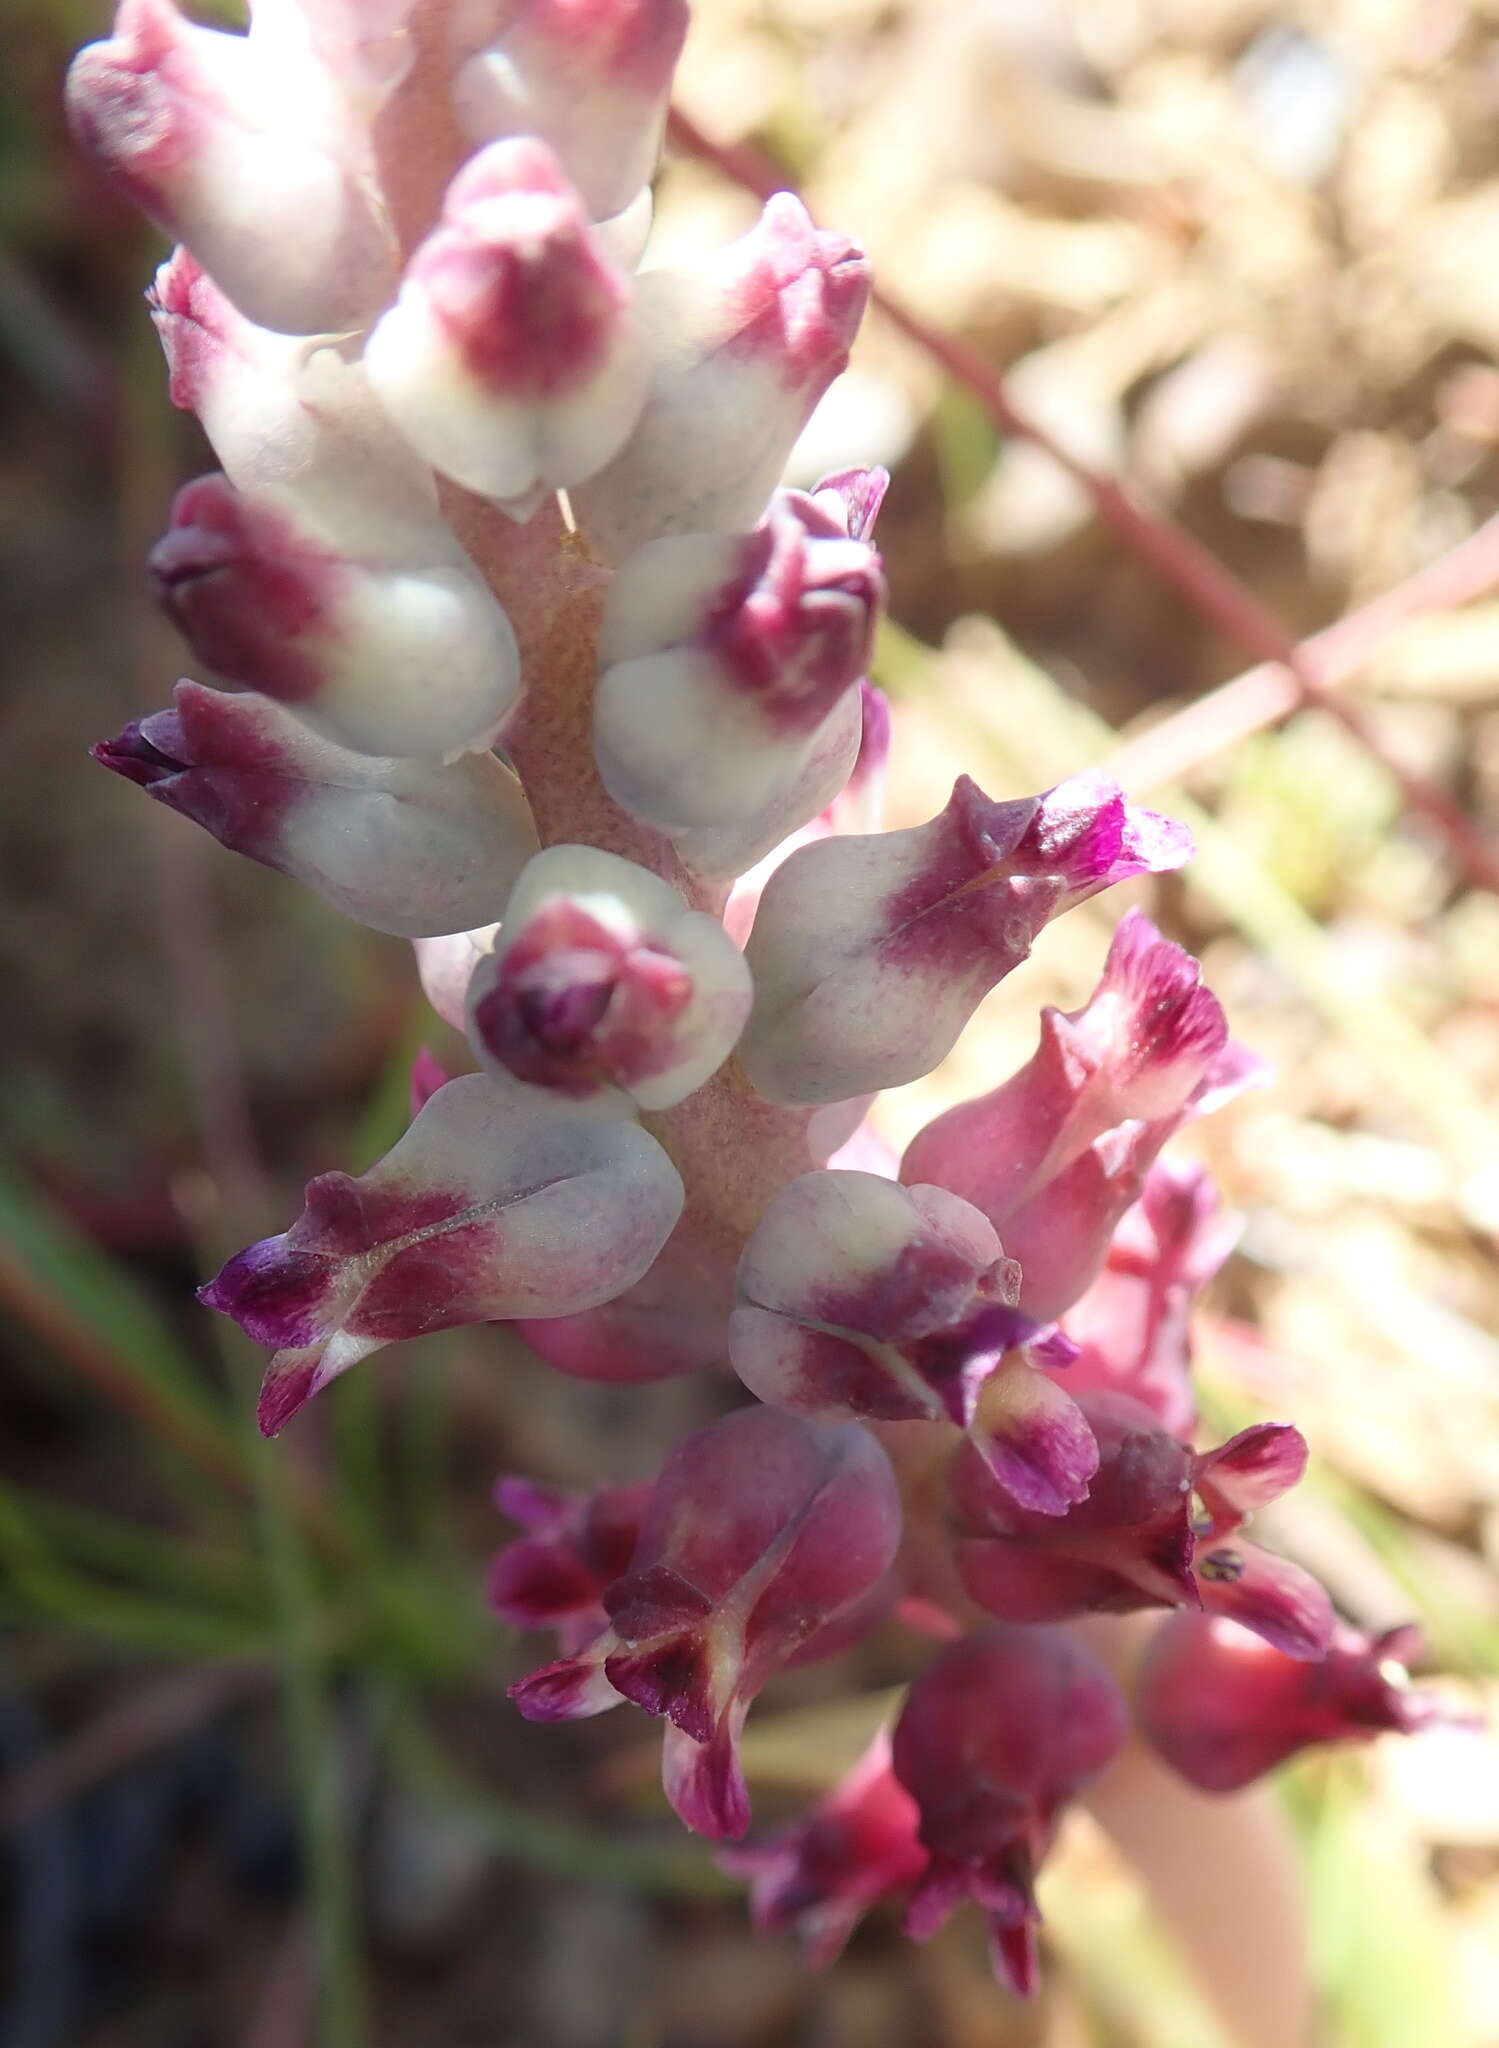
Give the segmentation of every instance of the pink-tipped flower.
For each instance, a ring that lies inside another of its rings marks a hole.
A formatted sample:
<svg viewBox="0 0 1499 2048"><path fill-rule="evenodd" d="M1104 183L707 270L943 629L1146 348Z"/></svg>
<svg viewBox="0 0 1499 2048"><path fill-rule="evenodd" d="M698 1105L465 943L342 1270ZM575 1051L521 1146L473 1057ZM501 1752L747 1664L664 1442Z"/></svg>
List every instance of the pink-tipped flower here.
<svg viewBox="0 0 1499 2048"><path fill-rule="evenodd" d="M207 830L226 847L309 885L348 917L378 930L405 936L463 930L498 909L536 846L530 813L515 777L490 754L466 754L447 766L434 759L388 760L349 752L307 730L293 715L265 697L218 692L186 679L176 685L172 709L153 713L93 748L93 758Z"/></svg>
<svg viewBox="0 0 1499 2048"><path fill-rule="evenodd" d="M653 375L641 419L618 457L570 497L584 536L609 560L618 564L644 542L667 535L743 532L759 518L812 408L844 365L869 292L864 256L845 237L816 230L800 202L784 192L770 199L757 226L739 241L703 260L641 272L636 279L636 314Z"/></svg>
<svg viewBox="0 0 1499 2048"><path fill-rule="evenodd" d="M266 9L278 32L269 35L258 20L248 37L218 32L190 22L167 0L122 0L112 38L82 50L68 75L68 110L75 134L133 202L170 235L185 241L247 318L272 329L304 335L360 327L382 303L393 273L394 243L374 181L367 135L346 98L347 85L310 46L287 41L298 10Z"/></svg>
<svg viewBox="0 0 1499 2048"><path fill-rule="evenodd" d="M1025 1997L1037 1984L1035 1877L1065 1807L1117 1754L1128 1730L1125 1705L1109 1673L1084 1647L1060 1630L993 1625L944 1648L915 1681L893 1734L893 1771L920 1808L920 1840L931 1860L908 1909L905 1930L918 1941L930 1937L964 1898L972 1898L988 1917L992 1963L998 1980Z"/></svg>
<svg viewBox="0 0 1499 2048"><path fill-rule="evenodd" d="M475 143L511 135L539 136L560 156L595 221L620 215L649 183L655 169L671 80L688 27L688 0L518 0L497 39L460 69L454 84L454 105Z"/></svg>
<svg viewBox="0 0 1499 2048"><path fill-rule="evenodd" d="M412 253L397 301L370 334L363 359L373 389L413 448L442 472L526 519L547 491L580 483L616 455L633 428L645 399L648 368L633 327L631 282L608 257L591 229L582 202L549 149L532 138L494 143L461 169L447 193L440 226Z"/></svg>
<svg viewBox="0 0 1499 2048"><path fill-rule="evenodd" d="M1185 1439L1194 1430L1197 1412L1191 1377L1190 1309L1194 1298L1216 1272L1237 1242L1241 1220L1223 1210L1205 1168L1167 1157L1152 1165L1139 1200L1126 1212L1114 1232L1101 1273L1063 1319L1063 1329L1078 1349L1066 1382L1070 1392L1108 1391L1126 1394L1144 1404L1169 1433Z"/></svg>
<svg viewBox="0 0 1499 2048"><path fill-rule="evenodd" d="M436 533L437 560L352 554L283 492L239 493L223 475L208 475L182 488L173 503L170 527L149 558L159 599L200 660L228 679L283 701L341 746L379 757L438 756L489 743L520 694L519 657L509 619L453 542Z"/></svg>
<svg viewBox="0 0 1499 2048"><path fill-rule="evenodd" d="M729 1356L742 1381L763 1400L808 1416L897 1421L942 1420L968 1432L978 1451L1007 1485L1044 1514L1056 1514L1086 1493L1098 1451L1077 1405L1018 1349L1037 1332L1016 1309L1019 1275L984 1218L970 1205L936 1187L903 1187L872 1173L824 1170L804 1175L772 1196L740 1259L737 1303L729 1322Z"/></svg>
<svg viewBox="0 0 1499 2048"><path fill-rule="evenodd" d="M400 436L370 391L361 362L348 343L286 336L256 325L237 310L187 250L180 247L157 271L147 300L167 363L171 403L198 416L227 477L243 491L273 490L292 499L297 509L357 553L389 552L433 560L442 531L431 473Z"/></svg>
<svg viewBox="0 0 1499 2048"><path fill-rule="evenodd" d="M563 1494L516 1476L498 1481L493 1494L500 1511L527 1531L491 1559L486 1584L489 1606L518 1629L555 1629L559 1656L573 1656L602 1633L609 1623L602 1601L609 1587L629 1570L651 1491L649 1484L607 1487L582 1495Z"/></svg>
<svg viewBox="0 0 1499 2048"><path fill-rule="evenodd" d="M878 554L808 494L778 491L760 525L748 536L678 536L651 543L627 559L611 586L600 642L601 675L594 703L594 745L605 787L633 815L672 834L732 831L746 865L823 809L846 784L857 758L864 720L855 687L868 664L884 586ZM783 802L794 790L800 814L785 818Z"/></svg>
<svg viewBox="0 0 1499 2048"><path fill-rule="evenodd" d="M750 1701L774 1672L788 1664L814 1661L847 1647L872 1625L899 1542L901 1516L894 1475L880 1446L862 1428L808 1423L768 1408L741 1409L689 1437L669 1456L655 1484L631 1569L604 1597L612 1627L579 1657L545 1667L511 1689L527 1718L555 1720L596 1712L625 1698L667 1721L662 1769L668 1798L686 1826L717 1839L737 1839L749 1824L749 1804L737 1757L737 1741Z"/></svg>
<svg viewBox="0 0 1499 2048"><path fill-rule="evenodd" d="M1422 1653L1419 1631L1406 1625L1371 1636L1340 1622L1322 1656L1310 1661L1294 1659L1229 1619L1185 1613L1170 1617L1156 1633L1137 1676L1136 1711L1140 1729L1169 1765L1203 1791L1227 1793L1245 1786L1298 1751L1314 1744L1369 1739L1383 1731L1409 1733L1449 1717L1439 1701L1410 1687L1407 1668Z"/></svg>
<svg viewBox="0 0 1499 2048"><path fill-rule="evenodd" d="M275 1348L259 1403L261 1429L273 1435L332 1378L387 1344L436 1330L487 1320L570 1314L608 1299L641 1277L669 1235L682 1208L682 1182L661 1148L635 1124L588 1122L539 1110L479 1075L454 1080L433 1096L392 1151L358 1179L333 1171L308 1184L303 1212L287 1232L261 1241L232 1258L200 1298L231 1317L256 1341Z"/></svg>
<svg viewBox="0 0 1499 2048"><path fill-rule="evenodd" d="M775 1101L803 1104L830 1102L917 1079L944 1059L982 997L1024 959L1047 921L1119 880L1178 867L1190 854L1190 839L1181 826L1127 805L1117 786L1099 777L1082 777L1039 797L995 803L962 776L945 811L926 825L885 834L820 840L792 855L767 883L746 949L756 984L755 1006L740 1052L755 1087ZM910 1177L966 1188L924 1168Z"/></svg>
<svg viewBox="0 0 1499 2048"><path fill-rule="evenodd" d="M1061 1621L1090 1612L1125 1613L1158 1606L1203 1608L1230 1614L1292 1658L1319 1658L1330 1638L1335 1618L1324 1590L1305 1571L1233 1538L1247 1516L1297 1483L1306 1463L1306 1443L1289 1424L1262 1424L1246 1429L1218 1449L1198 1455L1155 1423L1148 1410L1121 1393L1083 1393L1077 1399L1095 1440L1100 1458L1086 1497L1059 1515L1040 1515L1017 1504L969 1445L959 1450L949 1485L956 1516L954 1553L965 1590L980 1607L1016 1624Z"/></svg>
<svg viewBox="0 0 1499 2048"><path fill-rule="evenodd" d="M761 1844L721 1851L718 1860L723 1870L749 1880L754 1927L763 1934L793 1931L801 1940L808 1963L821 1969L836 1961L858 1921L878 1902L911 1885L924 1873L928 1858L918 1839L919 1813L914 1801L892 1774L889 1737L882 1733L849 1774L796 1825Z"/></svg>
<svg viewBox="0 0 1499 2048"><path fill-rule="evenodd" d="M1037 1319L1052 1320L1074 1303L1097 1274L1118 1221L1140 1194L1148 1168L1184 1118L1223 1098L1250 1075L1240 1053L1228 1044L1226 1020L1216 998L1201 984L1198 962L1162 937L1143 914L1132 911L1120 922L1094 997L1078 1012L1043 1011L1040 1045L1029 1063L996 1090L942 1114L915 1137L903 1158L902 1177L949 1186L979 1207L1002 1232L1024 1272L1022 1303Z"/></svg>
<svg viewBox="0 0 1499 2048"><path fill-rule="evenodd" d="M613 1115L666 1108L700 1087L731 1052L750 1005L749 975L742 958L715 918L687 909L670 885L618 856L588 846L554 846L533 857L506 903L494 951L472 976L467 1001L469 1041L486 1067L557 1099Z"/></svg>

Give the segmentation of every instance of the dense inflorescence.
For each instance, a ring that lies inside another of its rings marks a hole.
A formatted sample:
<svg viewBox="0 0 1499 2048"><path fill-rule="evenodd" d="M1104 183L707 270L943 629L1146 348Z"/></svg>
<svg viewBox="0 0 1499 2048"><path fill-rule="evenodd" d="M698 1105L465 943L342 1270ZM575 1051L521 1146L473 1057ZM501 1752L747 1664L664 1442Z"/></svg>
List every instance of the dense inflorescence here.
<svg viewBox="0 0 1499 2048"><path fill-rule="evenodd" d="M68 95L78 137L177 246L150 292L176 403L197 413L222 468L179 491L149 566L162 602L219 688L190 680L96 755L235 850L302 880L365 925L412 938L434 1010L468 1037L475 1073L419 1063L410 1130L368 1173L322 1173L292 1226L235 1256L202 1295L272 1350L259 1419L274 1434L332 1378L396 1340L460 1323L503 1321L558 1371L613 1383L732 1369L753 1399L678 1444L653 1480L572 1499L512 1478L496 1498L524 1533L491 1566L492 1605L515 1624L556 1628L558 1656L513 1688L521 1713L546 1721L631 1703L663 1721L665 1792L689 1828L732 1841L752 1818L736 1745L751 1699L777 1671L843 1652L895 1612L947 1638L916 1674L890 1733L799 1827L726 1856L751 1878L756 1916L828 1959L868 1905L901 1891L917 1939L971 1897L987 1917L999 1976L1023 1992L1036 1981L1034 1876L1068 1803L1117 1757L1132 1721L1121 1684L1074 1627L1082 1617L1162 1611L1137 1677L1133 1726L1195 1786L1235 1788L1305 1743L1414 1726L1428 1709L1401 1684L1410 1635L1359 1636L1304 1572L1243 1539L1245 1521L1300 1478L1306 1446L1283 1422L1196 1447L1189 1309L1234 1239L1204 1174L1161 1155L1171 1135L1256 1077L1192 959L1130 911L1084 1008L1044 1012L1033 1058L985 1095L938 1116L896 1161L863 1124L875 1092L929 1073L1051 919L1116 883L1181 866L1189 837L1097 776L996 800L963 777L928 824L875 830L890 721L866 674L885 586L872 534L887 478L869 469L782 489L787 454L846 355L868 294L864 258L781 193L742 240L697 262L640 267L684 0L256 0L247 37L196 26L165 0L124 0L113 36L77 58Z"/></svg>

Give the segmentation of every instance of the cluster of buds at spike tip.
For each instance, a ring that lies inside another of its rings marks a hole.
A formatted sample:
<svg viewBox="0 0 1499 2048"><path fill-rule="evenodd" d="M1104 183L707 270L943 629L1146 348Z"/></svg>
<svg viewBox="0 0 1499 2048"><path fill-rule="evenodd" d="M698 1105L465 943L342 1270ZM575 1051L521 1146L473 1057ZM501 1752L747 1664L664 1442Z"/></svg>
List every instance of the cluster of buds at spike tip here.
<svg viewBox="0 0 1499 2048"><path fill-rule="evenodd" d="M763 1929L792 1929L827 1962L864 1911L902 1893L918 1939L968 1897L987 1915L998 1976L1021 1993L1036 1982L1035 1873L1067 1808L1124 1743L1125 1700L1076 1631L1154 1609L1133 1703L1142 1734L1195 1786L1236 1788L1304 1744L1418 1727L1431 1711L1402 1685L1407 1635L1360 1636L1305 1573L1242 1538L1245 1521L1299 1478L1306 1446L1280 1421L1202 1447L1191 1375L1191 1310L1235 1238L1204 1171L1159 1156L1171 1136L1255 1077L1194 960L1131 910L1082 1009L1044 1012L1036 1055L1001 1085L934 1118L897 1160L868 1114L878 1091L928 1076L1053 919L1111 886L1179 868L1190 836L1096 774L995 801L964 776L929 823L880 830L890 708L867 676L886 584L871 534L889 477L851 467L802 492L782 483L794 442L847 358L870 288L861 251L778 192L737 242L693 259L643 260L686 0L253 0L247 36L200 27L165 0L123 0L112 36L78 56L67 92L72 125L98 166L179 243L149 293L174 403L198 416L220 470L181 487L149 565L163 607L208 672L94 750L124 780L368 926L413 940L423 990L455 1040L412 1067L410 1128L368 1172L319 1174L289 1228L238 1253L201 1294L271 1352L258 1419L272 1435L329 1381L387 1344L491 1320L551 1368L618 1387L701 1372L708 1415L741 1385L755 1399L678 1443L653 1480L569 1493L512 1474L495 1496L519 1532L490 1561L488 1601L504 1623L555 1633L555 1658L512 1689L522 1714L563 1720L629 1701L662 1721L665 1795L689 1828L735 1841L751 1818L738 1738L752 1700L780 1672L863 1643L887 1615L943 1640L874 1749L801 1821L731 1854Z"/></svg>

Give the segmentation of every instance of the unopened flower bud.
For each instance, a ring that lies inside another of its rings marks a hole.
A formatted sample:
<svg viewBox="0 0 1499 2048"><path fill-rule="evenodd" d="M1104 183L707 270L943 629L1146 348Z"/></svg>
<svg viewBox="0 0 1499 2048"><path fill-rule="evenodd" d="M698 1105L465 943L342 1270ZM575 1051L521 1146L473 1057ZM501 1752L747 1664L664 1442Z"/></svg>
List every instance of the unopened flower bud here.
<svg viewBox="0 0 1499 2048"><path fill-rule="evenodd" d="M151 552L150 567L159 597L199 659L225 677L295 707L299 715L344 747L376 756L444 755L491 739L520 693L519 658L510 622L480 577L451 542L438 560L365 558L346 552L283 493L239 494L224 476L209 475L184 487L174 500L169 531Z"/></svg>
<svg viewBox="0 0 1499 2048"><path fill-rule="evenodd" d="M461 170L447 193L441 225L412 253L396 305L381 318L366 343L364 362L373 389L413 448L443 473L526 519L545 492L579 483L612 459L629 435L644 403L648 370L632 325L630 281L606 255L555 156L534 138L494 143Z"/></svg>
<svg viewBox="0 0 1499 2048"><path fill-rule="evenodd" d="M1086 776L1039 797L994 803L962 776L945 811L926 825L886 834L824 839L793 854L767 883L745 952L755 979L755 1006L740 1052L755 1087L775 1101L803 1104L830 1102L920 1078L946 1057L981 998L1026 957L1048 920L1117 881L1182 865L1191 848L1183 827L1127 805L1115 784ZM910 1177L947 1183L945 1174L921 1171Z"/></svg>
<svg viewBox="0 0 1499 2048"><path fill-rule="evenodd" d="M761 524L749 536L680 536L651 543L627 559L611 586L600 640L601 675L594 703L595 749L605 787L633 815L670 833L751 829L747 852L754 858L821 811L849 780L862 734L861 706L853 688L868 665L884 585L877 553L803 492L778 492ZM794 791L800 814L785 817L781 804Z"/></svg>
<svg viewBox="0 0 1499 2048"><path fill-rule="evenodd" d="M358 1179L333 1171L308 1184L303 1212L287 1232L261 1241L231 1259L200 1298L232 1317L253 1340L275 1348L259 1403L261 1429L273 1435L332 1378L389 1343L440 1329L489 1320L569 1314L605 1301L641 1277L671 1232L682 1207L682 1182L660 1146L634 1123L585 1122L536 1108L480 1075L454 1080L433 1096L391 1152Z"/></svg>
<svg viewBox="0 0 1499 2048"><path fill-rule="evenodd" d="M867 298L869 273L863 255L845 237L816 231L800 202L784 192L769 200L758 225L739 241L704 260L640 272L636 279L636 314L653 377L644 410L623 450L604 470L569 495L580 529L606 559L617 564L642 543L661 536L741 532L759 518L798 435L824 390L843 368Z"/></svg>
<svg viewBox="0 0 1499 2048"><path fill-rule="evenodd" d="M1053 1319L1074 1303L1097 1274L1118 1221L1138 1196L1160 1148L1186 1118L1249 1077L1241 1055L1229 1043L1222 1008L1201 982L1198 962L1162 937L1143 913L1131 912L1120 922L1095 996L1078 1012L1043 1011L1040 1045L1030 1062L996 1090L939 1116L913 1139L902 1161L902 1177L950 1186L981 1209L1002 1232L1024 1271L1023 1304L1037 1319Z"/></svg>
<svg viewBox="0 0 1499 2048"><path fill-rule="evenodd" d="M914 1682L892 1737L893 1771L920 1809L920 1841L931 1859L906 1914L906 1932L923 1941L969 1896L982 1907L989 1921L991 1958L998 1980L1024 1997L1037 1983L1035 1876L1066 1805L1114 1758L1127 1733L1126 1707L1111 1677L1090 1651L1060 1630L995 1624L944 1648Z"/></svg>
<svg viewBox="0 0 1499 2048"><path fill-rule="evenodd" d="M544 1668L511 1690L528 1719L568 1718L600 1710L622 1697L667 1720L662 1769L668 1798L688 1827L717 1838L738 1838L749 1823L749 1804L737 1758L737 1739L751 1698L778 1668L835 1654L869 1628L898 1546L901 1520L895 1477L879 1444L859 1427L809 1424L766 1407L741 1409L689 1437L669 1456L655 1484L631 1569L604 1597L612 1627L580 1657Z"/></svg>
<svg viewBox="0 0 1499 2048"><path fill-rule="evenodd" d="M375 185L367 138L345 99L346 84L310 46L288 47L285 32L293 10L273 10L279 33L268 36L257 23L246 37L193 24L167 0L122 0L112 38L81 51L69 74L67 99L74 132L137 206L169 234L185 241L247 318L270 329L299 334L335 332L360 326L382 303L393 270L394 244Z"/></svg>
<svg viewBox="0 0 1499 2048"><path fill-rule="evenodd" d="M505 906L493 954L476 970L466 999L470 1040L482 1064L551 1096L613 1114L667 1108L700 1087L730 1053L748 1011L751 991L743 959L715 918L686 908L670 885L618 856L587 846L553 846L532 858Z"/></svg>
<svg viewBox="0 0 1499 2048"><path fill-rule="evenodd" d="M797 1824L762 1844L723 1850L717 1860L727 1872L750 1879L753 1923L762 1934L791 1930L800 1936L808 1962L822 1968L836 1960L857 1922L879 1901L917 1881L929 1860L918 1839L919 1813L915 1803L892 1774L889 1737L882 1733L849 1774Z"/></svg>
<svg viewBox="0 0 1499 2048"><path fill-rule="evenodd" d="M977 1450L1009 1487L1048 1514L1085 1495L1098 1456L1091 1433L1069 1396L1017 1350L1034 1329L1016 1309L1020 1274L979 1212L937 1187L903 1187L872 1173L825 1170L802 1176L773 1196L740 1258L737 1306L729 1323L729 1356L741 1380L763 1400L805 1415L890 1421L943 1420L969 1433Z"/></svg>
<svg viewBox="0 0 1499 2048"><path fill-rule="evenodd" d="M454 83L454 103L464 127L475 143L518 134L541 137L561 158L595 221L620 215L649 183L655 168L672 77L688 27L688 0L519 0L496 41L464 65Z"/></svg>
<svg viewBox="0 0 1499 2048"><path fill-rule="evenodd" d="M1292 1657L1315 1658L1325 1649L1334 1621L1324 1589L1297 1567L1232 1538L1249 1512L1282 1494L1301 1477L1307 1446L1295 1429L1283 1424L1257 1424L1210 1453L1198 1454L1155 1424L1148 1411L1123 1394L1083 1393L1076 1398L1098 1447L1099 1461L1085 1498L1058 1515L1040 1515L1017 1504L968 1445L954 1459L949 1485L957 1517L954 1552L965 1590L985 1610L1013 1623L1057 1622L1087 1613L1125 1613L1156 1606L1199 1607L1229 1613Z"/></svg>
<svg viewBox="0 0 1499 2048"><path fill-rule="evenodd" d="M1111 1238L1102 1271L1064 1317L1064 1331L1078 1348L1066 1382L1070 1392L1108 1391L1125 1394L1147 1406L1166 1430L1185 1439L1196 1425L1196 1403L1191 1380L1190 1309L1194 1298L1230 1253L1239 1234L1240 1219L1223 1211L1209 1176L1201 1166L1164 1157L1151 1166L1139 1199L1126 1211Z"/></svg>
<svg viewBox="0 0 1499 2048"><path fill-rule="evenodd" d="M559 1656L573 1656L604 1631L609 1622L602 1601L609 1587L629 1569L651 1492L649 1484L605 1487L584 1495L563 1495L518 1477L499 1480L493 1493L497 1507L527 1532L501 1549L490 1562L486 1593L491 1608L519 1629L556 1629Z"/></svg>
<svg viewBox="0 0 1499 2048"><path fill-rule="evenodd" d="M404 935L463 931L499 907L536 845L530 814L516 778L490 754L467 754L449 765L429 759L390 760L352 753L314 734L283 708L263 696L218 692L186 680L177 684L172 708L143 718L93 749L95 759L210 832L221 844L307 884L345 914L374 929Z"/></svg>
<svg viewBox="0 0 1499 2048"><path fill-rule="evenodd" d="M1322 1743L1369 1739L1384 1731L1408 1733L1446 1718L1437 1700L1409 1687L1407 1668L1421 1653L1419 1631L1405 1626L1371 1636L1340 1622L1320 1658L1298 1661L1229 1619L1185 1613L1170 1617L1155 1634L1136 1679L1136 1712L1142 1732L1170 1766L1205 1792L1230 1792L1245 1786L1303 1748Z"/></svg>

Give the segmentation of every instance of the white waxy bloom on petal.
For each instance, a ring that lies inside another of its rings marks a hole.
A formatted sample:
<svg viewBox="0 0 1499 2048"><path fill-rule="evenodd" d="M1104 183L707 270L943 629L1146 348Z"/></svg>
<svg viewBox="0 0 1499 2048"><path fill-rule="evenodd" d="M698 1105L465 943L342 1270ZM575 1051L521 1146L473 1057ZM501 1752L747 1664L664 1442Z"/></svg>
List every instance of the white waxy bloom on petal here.
<svg viewBox="0 0 1499 2048"><path fill-rule="evenodd" d="M223 476L211 475L184 487L173 504L171 526L149 558L159 598L202 662L230 680L273 696L341 746L381 758L446 754L488 745L520 694L519 654L507 616L446 529L434 521L421 554L407 555L410 536L401 535L395 553L365 534L363 554L284 489L238 493Z"/></svg>
<svg viewBox="0 0 1499 2048"><path fill-rule="evenodd" d="M412 254L396 304L379 320L366 345L364 362L373 389L413 448L445 474L526 518L546 492L581 482L616 454L633 427L645 398L647 367L633 328L631 281L606 253L556 158L542 142L524 138L492 144L462 169L447 192L441 224Z"/></svg>
<svg viewBox="0 0 1499 2048"><path fill-rule="evenodd" d="M247 318L282 332L301 334L336 332L362 325L384 301L394 270L395 244L376 189L367 126L348 97L351 82L371 96L370 70L356 65L352 81L322 54L349 52L350 28L327 19L318 27L286 7L271 8L247 36L227 34L189 22L168 0L123 0L112 37L81 51L70 72L67 97L73 130L136 205L168 233L185 241Z"/></svg>
<svg viewBox="0 0 1499 2048"><path fill-rule="evenodd" d="M687 909L671 886L628 861L586 845L548 847L528 864L504 908L495 952L475 972L468 991L468 1034L482 1064L526 1088L597 1113L616 1116L669 1107L700 1087L730 1054L750 1008L751 988L743 958L714 917Z"/></svg>
<svg viewBox="0 0 1499 2048"><path fill-rule="evenodd" d="M823 809L848 779L858 752L863 721L856 687L868 661L884 587L878 555L865 540L850 538L841 521L804 493L780 492L755 532L740 536L685 536L651 542L628 559L611 585L600 641L602 673L595 699L595 749L605 786L634 815L676 837L694 833L714 872L725 858L746 865Z"/></svg>
<svg viewBox="0 0 1499 2048"><path fill-rule="evenodd" d="M518 0L496 39L461 67L454 82L453 99L461 124L477 144L518 134L539 137L558 154L595 220L605 220L626 210L654 175L672 77L688 26L688 0Z"/></svg>
<svg viewBox="0 0 1499 2048"><path fill-rule="evenodd" d="M845 236L817 231L799 200L784 192L768 201L758 224L739 240L705 259L641 271L636 278L636 318L651 368L651 385L640 420L621 452L601 472L571 494L574 513L588 542L615 564L645 541L669 535L743 531L760 517L798 434L823 392L844 366L868 295L868 267L862 254Z"/></svg>
<svg viewBox="0 0 1499 2048"><path fill-rule="evenodd" d="M530 813L516 778L491 754L469 754L446 766L434 759L382 760L344 750L308 731L292 714L265 697L218 692L188 680L177 684L173 707L139 720L93 750L96 759L210 832L223 845L306 883L348 916L373 928L403 936L466 931L496 913L536 845Z"/></svg>

